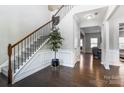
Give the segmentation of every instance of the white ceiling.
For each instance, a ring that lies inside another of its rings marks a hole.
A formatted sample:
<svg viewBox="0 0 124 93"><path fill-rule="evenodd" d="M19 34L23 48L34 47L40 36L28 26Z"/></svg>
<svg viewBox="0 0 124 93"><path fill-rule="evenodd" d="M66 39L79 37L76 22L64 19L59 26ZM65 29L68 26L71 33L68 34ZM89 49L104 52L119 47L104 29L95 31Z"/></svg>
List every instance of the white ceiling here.
<svg viewBox="0 0 124 93"><path fill-rule="evenodd" d="M107 8L108 7L104 7L102 8L96 9L84 12L83 12L76 14L76 18L77 17L80 24L80 27L85 27L96 26L100 26L103 21ZM93 19L86 19L86 16L90 14L94 14L93 15L96 13L99 13L96 15L95 16Z"/></svg>

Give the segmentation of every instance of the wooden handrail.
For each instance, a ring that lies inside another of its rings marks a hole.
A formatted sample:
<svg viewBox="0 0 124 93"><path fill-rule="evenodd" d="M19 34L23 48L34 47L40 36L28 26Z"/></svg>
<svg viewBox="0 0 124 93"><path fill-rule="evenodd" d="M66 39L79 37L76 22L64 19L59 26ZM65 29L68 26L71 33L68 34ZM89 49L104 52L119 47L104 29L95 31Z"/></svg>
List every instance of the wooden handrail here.
<svg viewBox="0 0 124 93"><path fill-rule="evenodd" d="M63 4L58 11L53 15L56 16L64 6Z"/></svg>
<svg viewBox="0 0 124 93"><path fill-rule="evenodd" d="M51 22L53 21L51 19L50 21L40 27L26 36L22 39L20 40L16 43L11 46L13 48L14 47L24 40L29 37L36 32Z"/></svg>

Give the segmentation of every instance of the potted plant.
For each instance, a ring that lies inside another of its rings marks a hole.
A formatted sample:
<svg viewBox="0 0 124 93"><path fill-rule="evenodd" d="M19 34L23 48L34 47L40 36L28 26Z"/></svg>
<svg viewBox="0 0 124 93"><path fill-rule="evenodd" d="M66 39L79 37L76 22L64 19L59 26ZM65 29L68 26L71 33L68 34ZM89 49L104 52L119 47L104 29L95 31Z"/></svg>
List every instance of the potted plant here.
<svg viewBox="0 0 124 93"><path fill-rule="evenodd" d="M54 51L54 59L52 59L52 66L57 67L59 64L59 59L56 58L56 53L57 53L59 48L62 46L62 42L63 38L61 37L61 33L59 32L59 28L54 27L53 26L52 31L49 35L49 39L48 43L50 47L51 50Z"/></svg>

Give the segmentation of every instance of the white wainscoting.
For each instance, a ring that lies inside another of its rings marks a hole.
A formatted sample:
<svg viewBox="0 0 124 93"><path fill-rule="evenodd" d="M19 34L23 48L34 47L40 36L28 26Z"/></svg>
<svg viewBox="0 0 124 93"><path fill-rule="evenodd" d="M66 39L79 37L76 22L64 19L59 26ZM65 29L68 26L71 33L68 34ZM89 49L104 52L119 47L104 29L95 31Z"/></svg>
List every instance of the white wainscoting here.
<svg viewBox="0 0 124 93"><path fill-rule="evenodd" d="M102 56L102 63L100 64L103 64L105 68L106 69L110 69L109 65L110 66L111 65L120 66L119 63L119 52L120 51L116 50L112 49L114 50L109 50L105 52L102 53L103 54L104 53L104 56Z"/></svg>
<svg viewBox="0 0 124 93"><path fill-rule="evenodd" d="M61 50L59 51L57 56L60 61L60 64L64 66L73 67L74 67L74 53L70 50Z"/></svg>
<svg viewBox="0 0 124 93"><path fill-rule="evenodd" d="M110 50L109 53L109 62L110 64L108 65L114 65L119 66L119 61L120 63L119 58L119 50Z"/></svg>
<svg viewBox="0 0 124 93"><path fill-rule="evenodd" d="M13 84L14 83L34 73L42 69L47 67L47 66L51 65L51 59L54 58L54 53L49 50L41 50L37 52L37 53L25 66L16 74L15 75L13 79L14 79L13 82L14 80ZM60 65L71 67L74 67L74 59L73 52L69 50L59 50L57 54L57 57L60 61Z"/></svg>

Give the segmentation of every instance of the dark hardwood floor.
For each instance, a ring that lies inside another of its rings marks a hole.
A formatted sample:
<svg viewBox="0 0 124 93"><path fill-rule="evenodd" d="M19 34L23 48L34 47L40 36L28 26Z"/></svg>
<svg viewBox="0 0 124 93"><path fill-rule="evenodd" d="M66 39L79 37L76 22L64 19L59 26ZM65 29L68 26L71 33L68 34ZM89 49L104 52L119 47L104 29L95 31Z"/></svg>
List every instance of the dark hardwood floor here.
<svg viewBox="0 0 124 93"><path fill-rule="evenodd" d="M18 82L13 85L9 85L11 88L11 86L14 87L109 87L109 86L113 87L117 87L124 86L124 65L122 62L120 67L114 66L110 66L110 70L105 70L103 66L101 65L99 60L93 59L92 55L90 54L81 54L81 58L79 63L78 61L74 68L67 67L63 66L58 67L60 68L55 69L51 67L50 66L22 80ZM0 75L0 85L1 87L5 87L8 86L7 81L7 79L2 75Z"/></svg>

